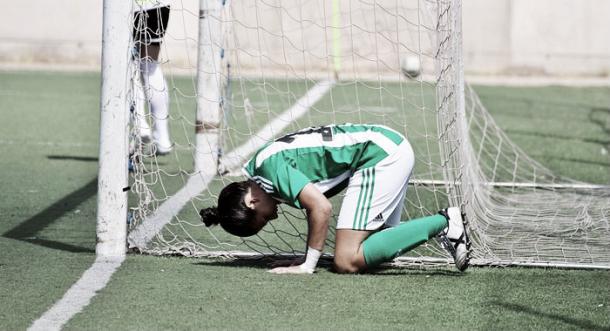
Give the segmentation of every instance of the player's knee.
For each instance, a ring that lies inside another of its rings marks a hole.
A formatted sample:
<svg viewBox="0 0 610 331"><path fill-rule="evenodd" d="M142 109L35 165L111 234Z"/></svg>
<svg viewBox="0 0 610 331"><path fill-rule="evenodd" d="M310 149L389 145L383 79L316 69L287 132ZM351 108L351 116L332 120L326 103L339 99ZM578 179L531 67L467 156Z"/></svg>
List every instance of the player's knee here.
<svg viewBox="0 0 610 331"><path fill-rule="evenodd" d="M361 269L358 264L356 260L354 259L343 257L335 257L334 262L334 270L338 273L356 273L360 271L361 271Z"/></svg>

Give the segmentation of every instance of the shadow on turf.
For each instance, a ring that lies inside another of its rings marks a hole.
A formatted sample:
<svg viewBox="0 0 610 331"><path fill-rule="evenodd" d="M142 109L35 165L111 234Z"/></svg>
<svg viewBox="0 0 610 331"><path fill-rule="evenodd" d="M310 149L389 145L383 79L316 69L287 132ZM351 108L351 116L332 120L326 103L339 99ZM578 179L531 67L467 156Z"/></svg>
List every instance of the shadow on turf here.
<svg viewBox="0 0 610 331"><path fill-rule="evenodd" d="M68 160L73 161L92 162L98 162L99 159L96 157L76 156L64 155L47 155L47 158L51 160ZM164 165L167 163L157 160L154 163L160 166ZM148 171L143 169L143 173Z"/></svg>
<svg viewBox="0 0 610 331"><path fill-rule="evenodd" d="M590 330L609 330L609 327L603 327L586 320L569 317L551 313L543 312L530 307L518 304L496 301L492 301L488 304L506 309L519 313L524 313L537 316L559 321L580 328Z"/></svg>
<svg viewBox="0 0 610 331"><path fill-rule="evenodd" d="M77 208L79 205L93 196L97 193L97 177L96 177L79 189L65 196L39 213L24 221L12 229L4 233L3 237L22 241L54 249L78 253L82 252L91 253L95 253L94 249L74 245L61 242L36 237L37 233L42 230L67 213Z"/></svg>
<svg viewBox="0 0 610 331"><path fill-rule="evenodd" d="M554 139L557 140L567 140L569 141L574 140L601 145L603 147L610 147L610 140L606 139L595 139L574 137L567 134L565 135L534 132L516 129L508 129L504 132L522 135L531 136ZM610 136L610 126L608 126L610 115L610 108L603 108L595 107L589 109L589 113L587 115L588 120ZM598 164L604 166L608 165L605 163L596 163L590 162L593 164ZM570 161L587 162L579 160L573 160L565 159Z"/></svg>
<svg viewBox="0 0 610 331"><path fill-rule="evenodd" d="M459 277L466 274L455 270L450 270L446 268L434 267L421 267L417 266L409 267L394 267L383 265L360 274L371 274L383 276L423 275L430 276L436 275L443 276ZM279 260L275 258L266 257L264 258L235 258L223 260L207 260L203 262L192 263L195 265L206 266L233 267L238 268L246 268L271 269L273 262ZM330 259L320 260L318 268L323 269L329 272L334 272Z"/></svg>
<svg viewBox="0 0 610 331"><path fill-rule="evenodd" d="M610 144L610 140L606 140L586 138L580 138L567 135L564 135L548 133L533 132L525 130L517 129L506 129L505 131L506 133L532 137L547 138L556 140L579 141L589 143L598 144L603 146Z"/></svg>
<svg viewBox="0 0 610 331"><path fill-rule="evenodd" d="M610 108L592 108L588 115L588 118L590 122L600 127L600 129L606 133L610 138ZM610 149L610 141L606 141L605 146L606 150Z"/></svg>
<svg viewBox="0 0 610 331"><path fill-rule="evenodd" d="M98 162L98 158L96 157L87 157L79 156L59 155L48 155L47 158L53 160L72 160L77 161L94 162Z"/></svg>

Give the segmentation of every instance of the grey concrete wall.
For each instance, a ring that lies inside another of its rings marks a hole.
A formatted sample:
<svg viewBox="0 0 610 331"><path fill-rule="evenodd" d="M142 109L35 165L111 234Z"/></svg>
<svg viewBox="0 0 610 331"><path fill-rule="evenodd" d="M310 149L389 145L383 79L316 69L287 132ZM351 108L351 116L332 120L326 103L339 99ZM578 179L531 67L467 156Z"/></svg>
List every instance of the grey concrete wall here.
<svg viewBox="0 0 610 331"><path fill-rule="evenodd" d="M75 0L55 0L51 1L39 0L0 0L0 62L28 63L32 62L91 65L100 63L102 11L102 0L79 1Z"/></svg>
<svg viewBox="0 0 610 331"><path fill-rule="evenodd" d="M610 73L610 0L585 0L581 1L565 0L466 0L463 5L464 59L469 72L513 74L580 75L606 76Z"/></svg>
<svg viewBox="0 0 610 331"><path fill-rule="evenodd" d="M464 0L463 8L464 61L468 73L498 74L572 75L601 76L610 75L610 0ZM81 66L94 69L99 67L101 44L102 0L0 0L0 65L45 64L51 66ZM292 2L281 2L286 7L280 8L280 0L262 1L233 1L233 14L239 21L230 40L241 51L234 54L244 70L261 70L261 65L266 68L277 67L279 71L305 72L332 68L332 15L331 2L322 0L303 1L307 6L303 8L287 5ZM358 70L379 71L392 70L402 55L419 51L429 56L431 42L426 33L417 34L411 23L418 22L426 23L426 18L419 16L412 10L414 2L400 2L399 16L388 14L396 5L396 0L377 0L378 6L370 6L360 1L341 0L341 70L350 71ZM164 45L163 58L170 60L172 68L189 70L196 66L196 53L198 0L183 0L174 4L168 34ZM431 60L424 56L424 62Z"/></svg>

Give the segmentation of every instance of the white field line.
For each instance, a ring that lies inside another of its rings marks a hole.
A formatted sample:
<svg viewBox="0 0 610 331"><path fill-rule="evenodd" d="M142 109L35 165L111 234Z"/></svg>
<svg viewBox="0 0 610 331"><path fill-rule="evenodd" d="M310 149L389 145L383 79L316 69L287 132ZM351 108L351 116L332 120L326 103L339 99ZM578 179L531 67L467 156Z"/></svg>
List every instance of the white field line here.
<svg viewBox="0 0 610 331"><path fill-rule="evenodd" d="M29 331L46 330L58 330L76 314L88 305L97 292L106 286L112 275L122 263L125 257L107 258L98 257L93 264L69 290L65 293L63 297L48 310L28 328Z"/></svg>
<svg viewBox="0 0 610 331"><path fill-rule="evenodd" d="M63 297L30 326L28 330L34 331L41 330L58 330L76 314L88 305L97 292L105 287L113 274L124 261L124 257L112 258L98 257L93 264L73 286L65 293ZM187 202L204 190L215 175L202 176L198 174L189 178L186 185L157 209L154 215L147 219L129 235L129 244L144 247L162 228L167 223L178 213ZM249 154L280 132L293 121L305 114L313 104L323 97L334 84L334 81L322 81L316 85L279 117L260 130L252 139L228 155L231 160L237 160L239 155Z"/></svg>
<svg viewBox="0 0 610 331"><path fill-rule="evenodd" d="M291 107L269 123L250 138L251 139L223 157L222 162L226 169L233 169L241 166L245 159L263 145L279 134L291 123L302 116L334 86L335 81L321 81L314 86Z"/></svg>
<svg viewBox="0 0 610 331"><path fill-rule="evenodd" d="M314 86L291 107L256 133L250 140L223 157L224 165L229 169L241 164L244 157L251 154L268 141L281 132L291 123L302 116L334 86L335 81L321 81ZM189 178L185 186L160 206L150 217L146 219L130 233L128 238L129 246L144 248L165 225L190 201L204 190L216 174L205 175L195 174Z"/></svg>
<svg viewBox="0 0 610 331"><path fill-rule="evenodd" d="M144 220L142 223L129 233L128 242L130 248L136 247L140 248L144 248L155 235L160 232L163 227L193 198L206 188L215 175L201 175L197 174L190 177L184 187L158 207L152 215Z"/></svg>

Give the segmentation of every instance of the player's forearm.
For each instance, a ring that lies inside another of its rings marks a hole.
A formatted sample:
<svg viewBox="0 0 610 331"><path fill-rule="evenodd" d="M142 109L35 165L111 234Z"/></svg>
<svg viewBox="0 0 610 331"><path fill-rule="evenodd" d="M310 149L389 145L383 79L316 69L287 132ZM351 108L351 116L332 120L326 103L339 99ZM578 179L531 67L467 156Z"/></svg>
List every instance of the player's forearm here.
<svg viewBox="0 0 610 331"><path fill-rule="evenodd" d="M324 199L321 204L307 210L308 218L308 238L307 243L308 245L305 260L299 267L300 270L307 273L314 273L319 259L322 253L327 235L330 215L332 210L331 206L328 200Z"/></svg>
<svg viewBox="0 0 610 331"><path fill-rule="evenodd" d="M301 191L299 195L299 200L302 206L306 209L308 218L308 224L307 255L303 264L299 265L294 271L299 272L313 273L323 250L328 231L329 221L332 211L332 206L329 200L313 185L309 182Z"/></svg>
<svg viewBox="0 0 610 331"><path fill-rule="evenodd" d="M310 211L308 211L308 240L307 242L308 246L317 250L322 251L324 247L327 236L330 216L332 212L332 208L330 204L325 204L325 205L314 208Z"/></svg>

